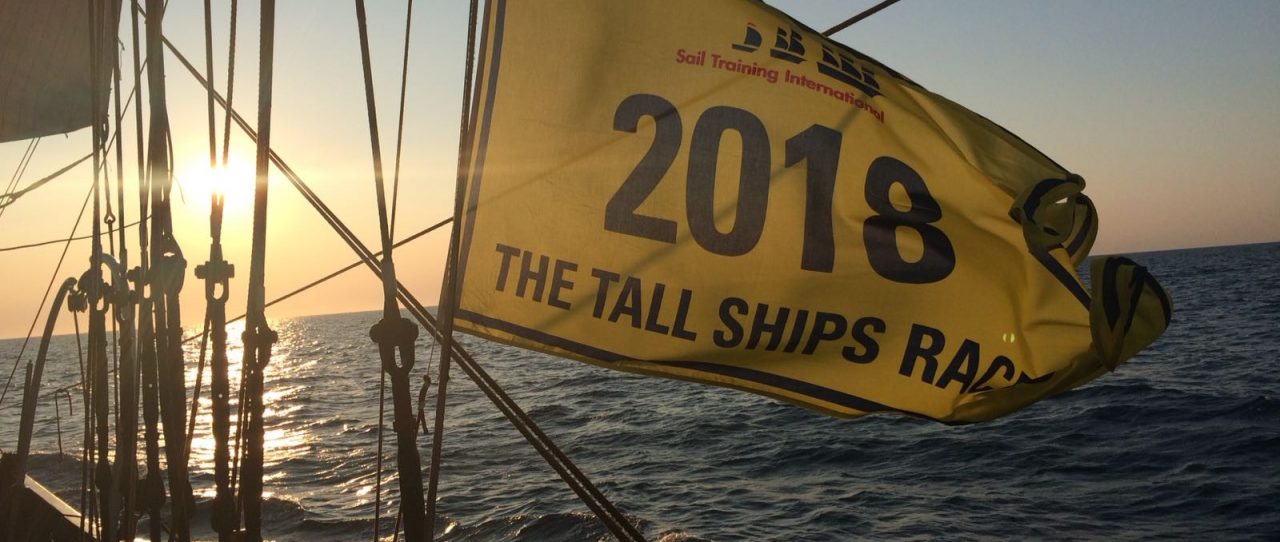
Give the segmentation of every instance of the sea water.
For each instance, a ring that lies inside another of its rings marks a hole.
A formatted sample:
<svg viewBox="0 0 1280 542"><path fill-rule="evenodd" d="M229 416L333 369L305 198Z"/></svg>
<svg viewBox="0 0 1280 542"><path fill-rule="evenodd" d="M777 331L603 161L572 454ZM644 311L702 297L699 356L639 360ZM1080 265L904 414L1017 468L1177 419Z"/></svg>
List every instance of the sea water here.
<svg viewBox="0 0 1280 542"><path fill-rule="evenodd" d="M651 539L686 540L1019 539L1280 539L1280 243L1133 254L1156 276L1175 300L1173 324L1160 340L1114 373L996 421L957 428L900 416L835 419L759 396L703 385L630 375L468 338L463 343L543 429ZM370 539L374 530L380 364L367 332L378 313L357 313L275 321L280 337L267 372L265 536L310 542ZM606 531L460 370L454 370L450 386L437 523L450 540L594 540L609 537ZM78 388L40 403L32 473L78 507L83 405ZM212 538L208 523L212 484L206 374L193 450L197 538ZM79 379L75 336L61 336L54 340L44 390L67 386ZM399 502L388 400L382 483L381 533L388 538ZM12 451L16 441L19 390L12 390L0 411L0 447ZM412 385L416 396L424 372L437 373L438 349L421 340ZM0 359L6 374L23 341L0 341ZM232 330L232 363L240 359L239 331ZM187 344L191 360L199 353L197 341ZM422 438L424 464L430 439Z"/></svg>

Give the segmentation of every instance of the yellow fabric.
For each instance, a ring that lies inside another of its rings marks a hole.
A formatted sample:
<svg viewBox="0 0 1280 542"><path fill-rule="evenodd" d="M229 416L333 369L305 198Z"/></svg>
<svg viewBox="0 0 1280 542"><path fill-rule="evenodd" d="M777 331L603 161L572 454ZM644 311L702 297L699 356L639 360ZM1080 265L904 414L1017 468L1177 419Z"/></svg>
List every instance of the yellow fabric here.
<svg viewBox="0 0 1280 542"><path fill-rule="evenodd" d="M840 416L896 411L952 423L991 419L1103 373L1090 322L1089 295L1073 269L1087 254L1098 225L1080 180L1014 135L856 52L828 40L762 3L745 0L610 2L591 0L498 2L488 8L463 216L458 327L470 333L619 370L704 382L768 395ZM1107 359L1125 359L1137 351L1126 346Z"/></svg>

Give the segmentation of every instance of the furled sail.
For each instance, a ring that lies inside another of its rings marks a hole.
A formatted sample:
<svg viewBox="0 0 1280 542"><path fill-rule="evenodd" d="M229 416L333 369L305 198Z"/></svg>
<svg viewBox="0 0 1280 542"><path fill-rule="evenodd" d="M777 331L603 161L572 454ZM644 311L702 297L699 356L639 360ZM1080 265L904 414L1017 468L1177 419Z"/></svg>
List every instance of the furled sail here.
<svg viewBox="0 0 1280 542"><path fill-rule="evenodd" d="M72 131L89 126L92 118L92 96L90 88L90 4L80 0L0 0L0 143ZM120 0L108 0L108 21L101 21L102 37L98 50L102 59L98 89L105 104L111 69L114 65L117 46L116 32L121 4Z"/></svg>
<svg viewBox="0 0 1280 542"><path fill-rule="evenodd" d="M1123 257L1095 261L1090 288L1078 277L1099 224L1083 180L1001 127L911 81L867 56L828 39L761 2L742 0L619 2L576 0L531 3L494 0L488 11L460 242L458 327L485 337L625 371L704 382L765 394L843 417L892 411L953 423L988 420L1085 382L1113 368L1156 339L1169 323L1171 303L1150 273ZM756 47L758 34L777 32L775 47Z"/></svg>

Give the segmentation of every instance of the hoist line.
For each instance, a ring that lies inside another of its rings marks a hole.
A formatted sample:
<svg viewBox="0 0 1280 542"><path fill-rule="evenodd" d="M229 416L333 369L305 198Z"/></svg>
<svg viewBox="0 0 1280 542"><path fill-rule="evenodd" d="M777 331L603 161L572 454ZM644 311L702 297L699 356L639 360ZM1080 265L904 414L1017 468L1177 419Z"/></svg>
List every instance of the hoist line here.
<svg viewBox="0 0 1280 542"><path fill-rule="evenodd" d="M828 37L861 21L898 2L900 0L885 0L834 26L823 32L822 35Z"/></svg>
<svg viewBox="0 0 1280 542"><path fill-rule="evenodd" d="M402 74L400 94L398 124L393 179L393 186L389 237L394 239L397 221L398 197L400 182L401 161L407 85L408 65L413 5L413 0L408 0L407 4Z"/></svg>
<svg viewBox="0 0 1280 542"><path fill-rule="evenodd" d="M460 345L455 343L452 348L464 371L503 413L584 503L599 517L604 518L613 510L612 519L601 519L618 538L625 540L643 540L642 536L565 455ZM270 159L291 183L362 260L366 267L380 277L381 269L376 257L339 219L277 153L269 151ZM421 324L439 341L441 336L436 328L437 321L403 284L398 284L398 297ZM199 83L204 84L204 79L167 38L164 45ZM233 119L251 140L257 141L257 134L239 114L232 110ZM225 108L225 102L215 93L215 97Z"/></svg>

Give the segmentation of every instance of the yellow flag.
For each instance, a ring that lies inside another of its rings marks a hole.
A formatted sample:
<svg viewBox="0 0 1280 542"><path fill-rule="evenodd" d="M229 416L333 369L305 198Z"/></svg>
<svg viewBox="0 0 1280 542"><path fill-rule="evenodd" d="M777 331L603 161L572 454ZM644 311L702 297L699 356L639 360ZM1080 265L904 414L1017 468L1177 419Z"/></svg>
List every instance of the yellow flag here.
<svg viewBox="0 0 1280 542"><path fill-rule="evenodd" d="M487 10L462 218L457 325L470 333L619 370L709 383L757 392L844 417L894 411L952 423L990 419L1087 381L1132 356L1160 335L1169 321L1170 301L1150 275L1130 261L1098 262L1090 293L1075 272L1089 251L1099 223L1081 179L996 124L923 88L868 56L829 40L763 3L746 0L611 2L594 0L496 1Z"/></svg>

